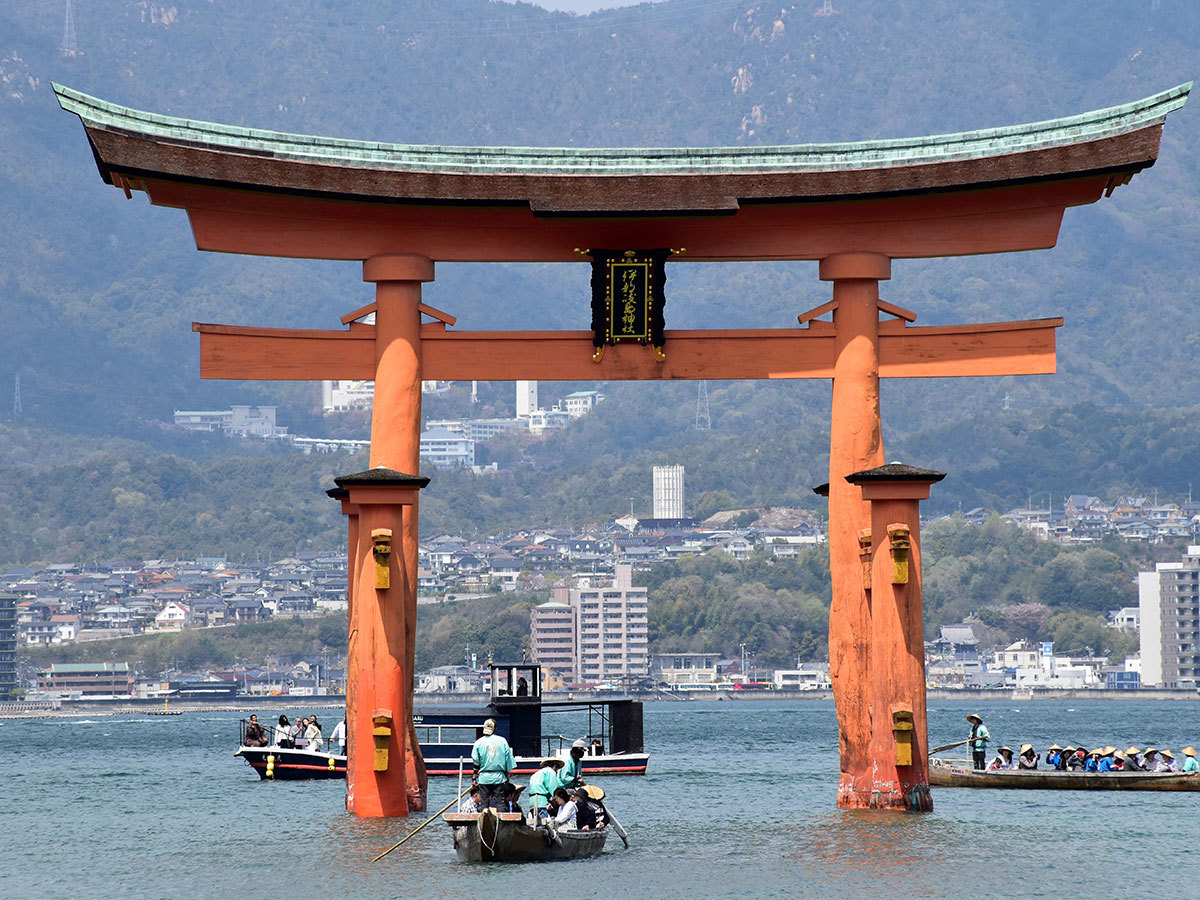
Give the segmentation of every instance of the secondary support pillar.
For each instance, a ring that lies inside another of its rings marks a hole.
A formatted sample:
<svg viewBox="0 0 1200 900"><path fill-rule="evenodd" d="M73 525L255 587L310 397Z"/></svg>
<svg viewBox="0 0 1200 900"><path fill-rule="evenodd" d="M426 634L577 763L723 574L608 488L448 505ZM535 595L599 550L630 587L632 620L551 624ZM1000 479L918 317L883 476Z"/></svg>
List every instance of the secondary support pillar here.
<svg viewBox="0 0 1200 900"><path fill-rule="evenodd" d="M328 493L341 501L350 521L351 544L349 555L352 567L348 574L350 605L347 704L348 751L346 808L359 817L407 816L418 786L410 780L408 759L417 749L409 738L412 715L412 683L406 672L407 635L411 630L408 574L403 554L392 552L392 543L416 512L418 491L428 483L428 479L382 467L334 479L338 488Z"/></svg>
<svg viewBox="0 0 1200 900"><path fill-rule="evenodd" d="M870 604L871 669L865 687L869 690L871 715L869 754L872 774L869 795L864 798L862 784L855 795L856 805L879 809L927 811L932 809L928 778L924 634L922 614L919 501L928 498L931 485L945 478L944 473L894 463L847 475L844 481L859 491L871 514L869 552L869 571L864 573Z"/></svg>
<svg viewBox="0 0 1200 900"><path fill-rule="evenodd" d="M373 256L363 263L363 280L376 284L376 369L371 432L370 465L410 473L420 472L419 449L422 418L421 407L422 364L420 303L423 283L434 280L434 262L424 256L405 254ZM402 557L407 587L403 595L408 606L405 612L404 678L410 697L414 681L416 610L418 559L418 508L415 502L396 544L396 552ZM410 751L405 755L410 786L416 786L409 799L412 811L423 811L427 788L425 769L411 718L403 723Z"/></svg>
<svg viewBox="0 0 1200 900"><path fill-rule="evenodd" d="M858 489L844 481L847 474L883 464L879 398L879 340L878 319L879 281L890 278L890 258L876 253L848 252L821 259L819 278L833 282L834 318L836 333L832 404L829 485L829 541L832 590L829 635L830 670L838 717L840 766L838 805L852 809L869 805L871 774L869 749L871 730L869 698L865 682L871 669L870 608L863 586L859 535L870 526L870 512Z"/></svg>

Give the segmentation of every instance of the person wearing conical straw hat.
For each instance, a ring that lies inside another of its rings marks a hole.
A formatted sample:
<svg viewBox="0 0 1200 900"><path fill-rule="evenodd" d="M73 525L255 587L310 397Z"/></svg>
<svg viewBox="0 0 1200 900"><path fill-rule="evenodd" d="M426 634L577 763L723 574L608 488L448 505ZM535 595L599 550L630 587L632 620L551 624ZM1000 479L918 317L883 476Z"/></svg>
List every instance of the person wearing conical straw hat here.
<svg viewBox="0 0 1200 900"><path fill-rule="evenodd" d="M1145 768L1140 759L1138 758L1141 752L1136 746L1131 746L1125 752L1125 764L1124 769L1127 771L1141 771Z"/></svg>
<svg viewBox="0 0 1200 900"><path fill-rule="evenodd" d="M1045 761L1048 768L1057 769L1059 760L1063 749L1056 742L1047 748Z"/></svg>
<svg viewBox="0 0 1200 900"><path fill-rule="evenodd" d="M1034 746L1030 743L1026 743L1021 745L1017 768L1023 770L1037 770L1039 756L1035 751Z"/></svg>
<svg viewBox="0 0 1200 900"><path fill-rule="evenodd" d="M988 731L981 717L977 714L968 714L965 719L972 725L971 733L967 743L972 754L973 766L974 770L983 770L986 765L986 744L990 739Z"/></svg>
<svg viewBox="0 0 1200 900"><path fill-rule="evenodd" d="M1200 764L1197 763L1196 754L1196 749L1191 746L1187 746L1180 752L1186 757L1182 767L1182 772L1196 772L1200 771Z"/></svg>
<svg viewBox="0 0 1200 900"><path fill-rule="evenodd" d="M1178 767L1174 760L1174 756L1169 749L1159 750L1160 761L1158 764L1156 771L1161 772L1174 772L1178 771Z"/></svg>
<svg viewBox="0 0 1200 900"><path fill-rule="evenodd" d="M1157 771L1159 761L1157 757L1158 751L1155 747L1147 747L1143 753L1143 758L1142 765L1144 771L1151 772Z"/></svg>
<svg viewBox="0 0 1200 900"><path fill-rule="evenodd" d="M1063 749L1059 755L1056 767L1059 771L1067 771L1071 759L1076 753L1076 748L1070 745Z"/></svg>
<svg viewBox="0 0 1200 900"><path fill-rule="evenodd" d="M1114 756L1116 748L1112 746L1108 746L1102 749L1100 757L1098 761L1097 771L1102 772L1114 771Z"/></svg>

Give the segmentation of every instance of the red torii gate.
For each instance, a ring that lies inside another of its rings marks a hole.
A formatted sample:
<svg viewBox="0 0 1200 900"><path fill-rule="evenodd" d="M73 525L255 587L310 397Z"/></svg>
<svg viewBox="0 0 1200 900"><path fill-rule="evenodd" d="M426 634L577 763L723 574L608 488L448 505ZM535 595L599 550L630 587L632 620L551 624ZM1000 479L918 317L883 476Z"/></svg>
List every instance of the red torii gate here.
<svg viewBox="0 0 1200 900"><path fill-rule="evenodd" d="M833 378L828 528L834 596L830 624L830 661L838 712L841 766L840 806L929 809L923 654L911 646L921 631L919 570L905 594L872 604L862 562L881 565L894 540L881 525L890 514L915 525L915 502L937 473L868 474L883 463L878 378L1052 374L1057 319L958 326L914 327L915 314L880 300L878 283L891 277L891 260L1052 248L1066 208L1095 202L1156 160L1164 117L1185 103L1190 83L1129 105L1041 123L928 138L841 144L716 149L590 150L393 145L284 134L155 115L116 105L55 85L61 106L81 118L103 179L127 192L144 191L153 204L186 209L199 250L363 262L363 280L376 284L374 302L343 317L344 330L319 331L198 324L203 378L375 380L369 472L338 480L350 527L349 761L347 808L361 816L403 815L424 805L424 772L411 726L417 543L418 470L422 380L609 380ZM643 348L620 344L593 363L590 332L459 332L453 317L421 303L421 284L434 279L434 261L576 262L588 247L686 247L686 260L820 260L820 279L832 282L832 301L799 316L801 329L666 332L666 361L657 361ZM912 713L912 759L897 754L889 710ZM400 535L395 563L388 563L387 539ZM918 533L912 527L913 566L919 558ZM871 498L880 521L872 537Z"/></svg>

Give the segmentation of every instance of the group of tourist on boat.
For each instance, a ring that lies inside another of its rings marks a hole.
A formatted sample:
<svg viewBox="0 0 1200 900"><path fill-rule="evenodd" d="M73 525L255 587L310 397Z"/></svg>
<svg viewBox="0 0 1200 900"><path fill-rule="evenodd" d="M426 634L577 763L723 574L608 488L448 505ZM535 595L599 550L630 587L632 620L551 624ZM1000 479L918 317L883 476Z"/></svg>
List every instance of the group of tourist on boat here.
<svg viewBox="0 0 1200 900"><path fill-rule="evenodd" d="M504 736L496 734L496 722L490 718L483 723L483 735L474 744L472 750L473 780L467 796L460 804L458 812L479 813L489 808L505 813L520 813L527 816L530 825L539 826L552 824L555 829L578 830L597 830L607 827L609 817L603 802L603 791L585 784L582 775L582 761L588 745L583 739L574 741L567 759L549 756L541 760L540 767L529 779L529 810L522 807L519 797L526 788L511 782L511 775L516 766L511 748Z"/></svg>
<svg viewBox="0 0 1200 900"><path fill-rule="evenodd" d="M1183 763L1178 764L1171 750L1152 747L1141 749L1134 745L1122 751L1111 745L1089 749L1082 746L1060 746L1056 743L1047 748L1044 760L1044 770L1093 773L1116 772L1131 772L1154 773L1200 772L1196 748L1189 746L1182 749ZM971 735L966 742L970 747L974 769L991 771L1012 770L1038 771L1042 757L1032 743L1022 743L1017 754L1008 746L1000 746L991 762L986 764L986 746L991 738L978 713L966 717L972 728Z"/></svg>

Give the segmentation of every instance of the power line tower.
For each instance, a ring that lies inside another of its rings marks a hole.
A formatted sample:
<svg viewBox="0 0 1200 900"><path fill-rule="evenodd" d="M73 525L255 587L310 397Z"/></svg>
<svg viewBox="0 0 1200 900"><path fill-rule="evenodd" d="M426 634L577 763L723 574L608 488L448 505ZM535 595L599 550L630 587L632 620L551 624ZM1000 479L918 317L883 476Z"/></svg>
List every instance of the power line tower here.
<svg viewBox="0 0 1200 900"><path fill-rule="evenodd" d="M709 431L712 426L709 405L707 386L707 382L701 379L698 383L698 390L696 406L695 426L696 430Z"/></svg>
<svg viewBox="0 0 1200 900"><path fill-rule="evenodd" d="M22 412L22 405L20 383L20 374L18 371L15 376L14 389L13 412L13 419L17 418Z"/></svg>
<svg viewBox="0 0 1200 900"><path fill-rule="evenodd" d="M62 41L59 49L63 56L75 56L77 52L77 47L75 27L73 17L73 13L72 0L66 0L65 7L65 17Z"/></svg>

